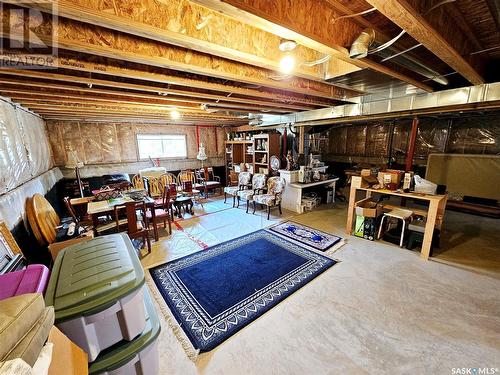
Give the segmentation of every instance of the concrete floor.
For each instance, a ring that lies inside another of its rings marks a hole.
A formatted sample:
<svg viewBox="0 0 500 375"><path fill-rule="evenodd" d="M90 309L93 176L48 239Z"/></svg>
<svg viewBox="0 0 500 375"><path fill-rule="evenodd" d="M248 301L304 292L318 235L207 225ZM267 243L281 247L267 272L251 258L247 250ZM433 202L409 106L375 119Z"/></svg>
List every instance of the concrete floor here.
<svg viewBox="0 0 500 375"><path fill-rule="evenodd" d="M342 261L330 269L210 352L200 355L195 363L190 361L163 317L159 346L161 374L311 374L425 373L451 374L453 368L500 368L500 235L496 229L498 221L454 212L447 212L441 246L434 259L427 262L421 260L417 251L408 251L380 241L372 242L354 237L347 238L347 244L331 256ZM265 227L286 218L344 237L346 207L342 204L326 207L301 215L284 211L282 217L273 216L268 222L262 212L247 216L243 208L235 209L219 200L205 203L204 211L198 208L194 217L177 222L171 235L154 244L152 253L142 260L145 268L162 263L218 243Z"/></svg>

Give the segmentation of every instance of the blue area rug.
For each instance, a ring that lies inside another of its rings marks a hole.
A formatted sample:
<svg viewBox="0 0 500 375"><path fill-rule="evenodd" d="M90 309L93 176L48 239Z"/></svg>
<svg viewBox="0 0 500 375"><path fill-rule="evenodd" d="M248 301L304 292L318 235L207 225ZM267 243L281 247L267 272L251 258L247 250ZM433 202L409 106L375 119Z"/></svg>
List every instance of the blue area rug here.
<svg viewBox="0 0 500 375"><path fill-rule="evenodd" d="M150 270L151 276L173 315L195 348L202 352L211 350L336 263L335 261L266 231L258 231L248 235L216 245L207 249L154 268Z"/></svg>
<svg viewBox="0 0 500 375"><path fill-rule="evenodd" d="M324 252L339 242L342 238L307 226L296 223L292 221L288 221L269 228L272 231L285 236L292 240L309 246L313 248Z"/></svg>

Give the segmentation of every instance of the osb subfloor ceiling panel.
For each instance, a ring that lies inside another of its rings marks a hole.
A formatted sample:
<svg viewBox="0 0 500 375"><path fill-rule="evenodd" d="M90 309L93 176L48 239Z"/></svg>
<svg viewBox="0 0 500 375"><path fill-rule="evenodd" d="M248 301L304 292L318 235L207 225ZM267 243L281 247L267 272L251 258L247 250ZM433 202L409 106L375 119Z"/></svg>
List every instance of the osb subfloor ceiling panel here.
<svg viewBox="0 0 500 375"><path fill-rule="evenodd" d="M30 50L6 42L24 40L28 30L49 48L57 48L52 68L17 65L16 69L0 67L0 95L8 97L46 119L79 125L78 134L87 140L88 151L113 128L112 123L235 126L245 125L258 114L280 114L324 108L348 103L358 96L384 97L385 92L398 90L402 93L418 90L435 91L498 80L496 65L500 57L499 6L494 0L423 1L411 0L304 0L300 2L256 0L133 0L59 0L57 11L44 3L33 3L31 12L25 12L12 0L5 1L1 10L3 46L2 53L15 55L36 51L37 46L25 44ZM349 48L365 28L375 29L375 40L369 47L369 55L361 59L349 59ZM280 62L284 54L278 47L283 38L296 40L298 45L291 53L295 59L293 73L282 73ZM107 163L114 153L128 159L127 152L115 144L113 149L101 148L90 156ZM389 47L378 53L372 49L398 35L403 28L406 33ZM84 122L105 123L96 134L93 126L84 126ZM66 141L71 142L69 129Z"/></svg>

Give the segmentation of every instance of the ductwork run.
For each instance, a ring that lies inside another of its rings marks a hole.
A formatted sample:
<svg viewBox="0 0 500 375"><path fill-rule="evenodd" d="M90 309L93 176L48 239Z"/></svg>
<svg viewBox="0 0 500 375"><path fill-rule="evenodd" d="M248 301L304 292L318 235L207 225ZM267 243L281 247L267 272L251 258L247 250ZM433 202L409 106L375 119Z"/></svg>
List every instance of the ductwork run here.
<svg viewBox="0 0 500 375"><path fill-rule="evenodd" d="M500 108L500 82L430 93L423 92L392 97L373 101L361 96L359 103L299 112L283 115L260 115L253 119L253 124L264 127L268 126L285 125L291 123L298 125L320 125L338 122L346 122L353 121L357 118L375 118L376 116L395 117L402 113L426 113L460 111L466 107L471 108Z"/></svg>
<svg viewBox="0 0 500 375"><path fill-rule="evenodd" d="M368 28L363 30L359 36L356 39L351 46L349 54L350 58L358 59L367 57L369 48L375 40L375 32L372 28Z"/></svg>
<svg viewBox="0 0 500 375"><path fill-rule="evenodd" d="M368 28L363 30L353 43L351 46L349 56L352 58L358 59L365 58L370 53L377 53L384 57L396 55L393 59L394 62L408 69L440 84L445 85L449 84L448 80L439 73L415 59L409 56L403 56L402 52L390 47L390 44L382 48L378 48L384 44L379 35L372 28ZM370 46L376 46L375 50L370 50Z"/></svg>

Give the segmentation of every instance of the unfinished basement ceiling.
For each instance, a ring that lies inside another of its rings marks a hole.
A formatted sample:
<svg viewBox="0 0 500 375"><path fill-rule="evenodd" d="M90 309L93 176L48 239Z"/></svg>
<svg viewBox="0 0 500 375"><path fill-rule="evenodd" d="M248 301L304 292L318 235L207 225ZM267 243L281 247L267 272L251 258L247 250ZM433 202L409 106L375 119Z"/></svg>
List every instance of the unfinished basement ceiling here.
<svg viewBox="0 0 500 375"><path fill-rule="evenodd" d="M44 22L34 30L44 43L58 45L57 69L0 69L0 93L47 119L85 121L114 121L174 123L169 115L175 110L182 114L177 124L206 124L236 126L248 124L249 113L278 115L348 104L361 95L382 98L399 94L439 91L491 82L497 80L495 67L500 57L500 38L497 3L493 0L388 0L303 0L299 2L256 0L158 0L140 1L60 0L58 6L58 24L54 23L46 3L33 4L44 13ZM375 30L376 38L369 51L392 39L404 30L405 34L387 48L359 59L349 59L350 46L366 28ZM280 71L280 60L284 55L278 48L282 38L294 39L299 46L292 52L296 59L295 68L290 76ZM2 20L7 23L17 1L6 1L2 9ZM4 44L21 36L7 27L2 32ZM59 37L54 43L49 40L54 30ZM27 52L15 48L3 53Z"/></svg>

